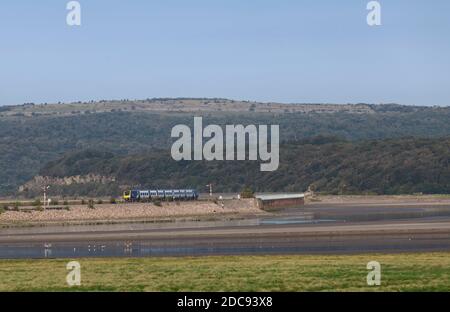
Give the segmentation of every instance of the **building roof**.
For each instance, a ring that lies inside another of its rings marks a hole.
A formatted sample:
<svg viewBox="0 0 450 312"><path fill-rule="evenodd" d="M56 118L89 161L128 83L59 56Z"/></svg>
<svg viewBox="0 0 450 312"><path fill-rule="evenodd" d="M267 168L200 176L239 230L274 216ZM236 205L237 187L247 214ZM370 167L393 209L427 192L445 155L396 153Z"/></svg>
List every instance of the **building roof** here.
<svg viewBox="0 0 450 312"><path fill-rule="evenodd" d="M269 200L288 199L296 199L303 198L306 196L302 193L297 193L299 194L278 194L262 195L258 195L254 196L258 199L265 200Z"/></svg>

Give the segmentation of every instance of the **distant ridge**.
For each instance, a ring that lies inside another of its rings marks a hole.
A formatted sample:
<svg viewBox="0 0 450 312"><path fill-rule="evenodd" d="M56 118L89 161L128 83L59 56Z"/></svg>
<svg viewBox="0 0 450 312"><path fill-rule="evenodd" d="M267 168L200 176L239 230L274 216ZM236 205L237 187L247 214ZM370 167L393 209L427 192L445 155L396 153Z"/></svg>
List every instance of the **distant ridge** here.
<svg viewBox="0 0 450 312"><path fill-rule="evenodd" d="M173 127L179 124L192 125L193 116L202 116L206 124L241 124L245 125L276 124L280 126L280 141L285 142L293 142L318 136L333 136L352 141L410 138L431 139L450 137L450 107L423 107L392 104L287 104L265 103L219 99L148 99L140 101L104 101L84 103L35 105L31 103L16 106L0 107L0 196L13 195L21 185L32 179L48 162L56 160L68 153L93 148L110 151L117 155L128 155L155 149L169 150L172 142L170 134Z"/></svg>
<svg viewBox="0 0 450 312"><path fill-rule="evenodd" d="M189 113L201 111L204 112L246 112L269 113L332 113L341 112L363 114L375 113L374 105L361 103L357 104L346 104L290 103L290 104L270 102L257 102L238 100L233 100L218 98L152 98L154 99L136 100L131 100L125 99L121 100L80 102L66 103L41 104L27 103L20 105L2 107L0 111L0 116L23 116L54 115L61 116L123 111L134 112L146 111L149 112L182 112Z"/></svg>

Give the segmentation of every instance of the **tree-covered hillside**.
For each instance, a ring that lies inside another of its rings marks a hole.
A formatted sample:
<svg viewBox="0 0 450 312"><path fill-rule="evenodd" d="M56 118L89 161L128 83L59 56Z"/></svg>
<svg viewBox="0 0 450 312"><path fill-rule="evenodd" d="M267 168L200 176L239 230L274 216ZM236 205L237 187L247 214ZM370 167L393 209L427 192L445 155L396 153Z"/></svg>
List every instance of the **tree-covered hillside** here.
<svg viewBox="0 0 450 312"><path fill-rule="evenodd" d="M281 146L280 169L274 172L259 172L259 162L195 161L173 161L166 150L159 150L131 156L118 156L101 151L90 150L73 153L47 165L40 173L45 176L57 176L61 177L94 173L103 175L116 177L117 182L107 188L103 186L97 189L93 184L88 191L85 185L73 186L59 189L67 195L117 195L121 187L159 187L163 188L194 187L203 190L206 184L213 183L217 192L236 192L247 186L257 191L305 191L310 185L317 191L338 194L353 194L370 193L379 194L450 193L450 139L403 139L353 142L321 137L302 141L285 143Z"/></svg>
<svg viewBox="0 0 450 312"><path fill-rule="evenodd" d="M194 116L204 116L204 124L245 124L280 124L280 140L285 141L296 141L320 135L340 137L347 140L354 141L411 137L420 138L433 138L450 136L450 108L418 107L411 107L396 105L365 105L369 113L360 112L360 108L355 112L343 111L333 112L327 111L321 113L320 106L316 106L308 113L300 112L278 113L258 112L258 108L253 111L178 112L116 111L100 113L88 113L68 115L42 115L36 114L28 116L18 114L0 117L0 195L12 195L17 191L18 187L36 175L50 161L58 160L68 153L91 148L108 151L116 155L131 155L154 149L168 151L173 140L169 137L172 127L178 124L192 125ZM250 110L255 106L259 104L250 104ZM237 178L235 183L240 183L241 178Z"/></svg>

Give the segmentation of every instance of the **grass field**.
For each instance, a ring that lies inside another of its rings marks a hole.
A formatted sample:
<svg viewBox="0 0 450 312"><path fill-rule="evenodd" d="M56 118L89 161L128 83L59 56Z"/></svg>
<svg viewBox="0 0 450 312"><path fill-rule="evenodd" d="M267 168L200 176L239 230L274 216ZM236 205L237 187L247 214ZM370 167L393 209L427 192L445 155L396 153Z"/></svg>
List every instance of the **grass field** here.
<svg viewBox="0 0 450 312"><path fill-rule="evenodd" d="M326 256L233 256L186 258L148 258L126 259L80 259L81 269L81 286L71 288L66 283L66 265L70 260L0 260L0 291L450 291L450 253L420 253L418 254ZM381 286L369 287L366 282L368 271L365 267L369 261L378 261L382 267Z"/></svg>

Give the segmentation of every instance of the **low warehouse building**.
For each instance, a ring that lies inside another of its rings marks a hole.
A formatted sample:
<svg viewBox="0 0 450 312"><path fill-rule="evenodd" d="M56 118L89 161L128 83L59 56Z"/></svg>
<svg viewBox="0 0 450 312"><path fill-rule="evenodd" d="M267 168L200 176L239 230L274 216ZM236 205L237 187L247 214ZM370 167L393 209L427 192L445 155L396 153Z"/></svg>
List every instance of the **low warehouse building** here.
<svg viewBox="0 0 450 312"><path fill-rule="evenodd" d="M256 197L258 204L258 208L265 210L273 210L285 208L294 208L302 206L305 204L305 194L276 194L274 195L257 195Z"/></svg>

